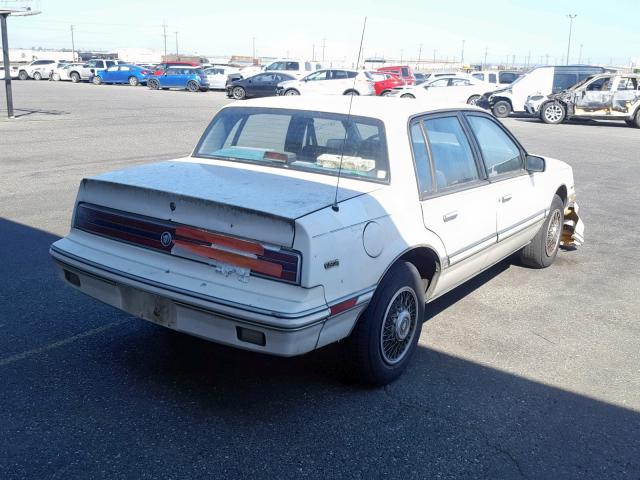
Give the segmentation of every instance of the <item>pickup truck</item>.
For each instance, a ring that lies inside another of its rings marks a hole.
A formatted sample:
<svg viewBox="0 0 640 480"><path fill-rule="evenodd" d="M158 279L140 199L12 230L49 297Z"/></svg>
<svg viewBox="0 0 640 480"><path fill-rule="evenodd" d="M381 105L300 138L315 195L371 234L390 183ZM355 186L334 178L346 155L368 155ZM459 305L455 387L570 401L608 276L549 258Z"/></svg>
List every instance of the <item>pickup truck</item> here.
<svg viewBox="0 0 640 480"><path fill-rule="evenodd" d="M69 70L68 75L73 83L77 83L83 80L90 80L96 73L98 71L104 70L112 66L117 65L124 62L111 59L93 59L84 64L75 67Z"/></svg>

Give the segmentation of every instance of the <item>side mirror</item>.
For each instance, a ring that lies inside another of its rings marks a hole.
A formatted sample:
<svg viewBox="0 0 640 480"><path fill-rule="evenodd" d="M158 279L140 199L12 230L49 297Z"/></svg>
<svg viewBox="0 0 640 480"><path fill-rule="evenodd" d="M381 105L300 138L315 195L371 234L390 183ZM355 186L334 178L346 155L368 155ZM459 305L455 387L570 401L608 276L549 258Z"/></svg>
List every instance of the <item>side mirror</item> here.
<svg viewBox="0 0 640 480"><path fill-rule="evenodd" d="M545 172L546 163L544 158L531 155L527 155L525 159L525 168L529 173L538 172Z"/></svg>

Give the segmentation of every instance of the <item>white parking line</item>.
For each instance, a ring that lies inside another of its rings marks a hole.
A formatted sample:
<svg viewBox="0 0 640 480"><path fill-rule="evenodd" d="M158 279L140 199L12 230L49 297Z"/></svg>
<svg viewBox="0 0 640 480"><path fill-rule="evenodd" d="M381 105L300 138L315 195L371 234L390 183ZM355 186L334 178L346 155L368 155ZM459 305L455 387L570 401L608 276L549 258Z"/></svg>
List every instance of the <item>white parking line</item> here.
<svg viewBox="0 0 640 480"><path fill-rule="evenodd" d="M27 358L71 343L76 341L102 332L128 321L128 319L110 323L75 335L49 344L44 346L29 350L0 359L0 367L3 366L14 363Z"/></svg>

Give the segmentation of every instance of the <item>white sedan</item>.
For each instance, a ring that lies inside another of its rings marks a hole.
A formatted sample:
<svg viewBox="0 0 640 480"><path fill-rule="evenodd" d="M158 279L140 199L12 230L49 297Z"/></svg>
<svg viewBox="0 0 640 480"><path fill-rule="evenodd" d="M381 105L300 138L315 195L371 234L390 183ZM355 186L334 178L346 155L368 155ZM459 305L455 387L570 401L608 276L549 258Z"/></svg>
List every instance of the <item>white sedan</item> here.
<svg viewBox="0 0 640 480"><path fill-rule="evenodd" d="M233 67L225 66L221 66L219 65L217 66L208 67L204 69L210 89L225 89L228 77L228 75L234 73L238 73L239 69Z"/></svg>
<svg viewBox="0 0 640 480"><path fill-rule="evenodd" d="M328 69L324 70L318 70L300 79L292 80L280 83L276 91L276 95L282 95L289 96L293 95L320 94L343 95L375 95L374 80L370 72L340 69Z"/></svg>
<svg viewBox="0 0 640 480"><path fill-rule="evenodd" d="M484 93L495 90L496 86L474 78L469 76L455 75L438 77L416 86L407 86L395 88L391 96L398 96L402 98L414 98L428 100L437 100L442 102L459 103L463 103L475 105Z"/></svg>
<svg viewBox="0 0 640 480"><path fill-rule="evenodd" d="M10 73L9 74L11 79L16 79L18 78L19 72L18 68L14 66L10 66L9 69ZM0 79L5 79L5 70L4 66L0 66Z"/></svg>
<svg viewBox="0 0 640 480"><path fill-rule="evenodd" d="M369 384L383 385L400 376L415 352L428 303L517 251L522 262L537 269L552 265L561 244L572 247L582 242L572 168L562 161L531 155L497 119L473 106L426 111L421 103L389 98L316 96L251 100L226 106L217 113L189 157L136 166L83 179L77 195L70 233L53 244L50 251L63 280L86 294L155 324L235 347L282 356L299 355L340 340L352 372ZM508 304L496 302L496 308L508 309ZM548 295L556 294L551 282Z"/></svg>

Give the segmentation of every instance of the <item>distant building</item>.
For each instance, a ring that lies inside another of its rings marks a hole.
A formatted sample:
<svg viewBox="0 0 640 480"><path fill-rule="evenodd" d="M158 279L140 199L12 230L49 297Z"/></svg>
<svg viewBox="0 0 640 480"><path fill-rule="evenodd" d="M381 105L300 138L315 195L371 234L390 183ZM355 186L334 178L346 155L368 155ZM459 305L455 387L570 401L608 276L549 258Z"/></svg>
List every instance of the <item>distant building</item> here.
<svg viewBox="0 0 640 480"><path fill-rule="evenodd" d="M9 48L9 61L12 63L29 63L35 60L54 60L58 61L61 60L74 61L73 54L71 51L63 50L28 49L15 49Z"/></svg>
<svg viewBox="0 0 640 480"><path fill-rule="evenodd" d="M115 51L118 59L126 62L139 63L160 63L162 60L162 53L160 50L156 50L140 48L120 48Z"/></svg>

